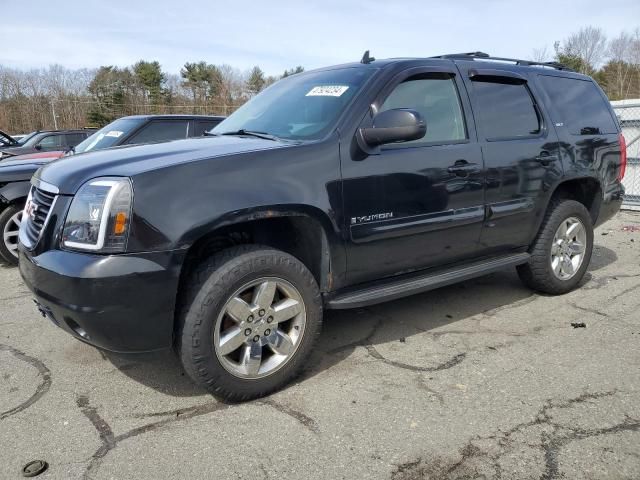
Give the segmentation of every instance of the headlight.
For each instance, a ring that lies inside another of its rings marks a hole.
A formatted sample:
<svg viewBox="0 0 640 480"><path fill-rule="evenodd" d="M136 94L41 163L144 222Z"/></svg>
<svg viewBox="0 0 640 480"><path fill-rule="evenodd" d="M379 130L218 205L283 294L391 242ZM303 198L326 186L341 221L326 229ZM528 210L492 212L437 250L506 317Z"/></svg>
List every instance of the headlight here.
<svg viewBox="0 0 640 480"><path fill-rule="evenodd" d="M126 178L103 177L92 180L84 184L79 190L73 199L66 218L62 236L62 245L67 248L108 253L123 252L126 248L129 231L133 193L130 180Z"/></svg>

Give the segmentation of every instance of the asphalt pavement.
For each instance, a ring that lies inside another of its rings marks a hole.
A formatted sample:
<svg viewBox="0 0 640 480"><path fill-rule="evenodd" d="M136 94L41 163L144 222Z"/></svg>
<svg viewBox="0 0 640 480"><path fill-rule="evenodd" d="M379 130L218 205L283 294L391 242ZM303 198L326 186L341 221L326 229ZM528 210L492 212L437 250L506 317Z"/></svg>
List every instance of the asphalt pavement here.
<svg viewBox="0 0 640 480"><path fill-rule="evenodd" d="M37 458L48 462L49 467L38 479L390 479L394 480L455 478L512 479L640 479L640 213L624 212L595 232L596 246L590 268L580 288L559 298L535 294L521 285L513 270L382 305L350 311L329 312L318 348L303 376L293 385L267 398L243 404L225 405L191 384L172 353L137 356L107 354L75 340L38 314L16 268L0 268L0 479L21 478L22 466Z"/></svg>

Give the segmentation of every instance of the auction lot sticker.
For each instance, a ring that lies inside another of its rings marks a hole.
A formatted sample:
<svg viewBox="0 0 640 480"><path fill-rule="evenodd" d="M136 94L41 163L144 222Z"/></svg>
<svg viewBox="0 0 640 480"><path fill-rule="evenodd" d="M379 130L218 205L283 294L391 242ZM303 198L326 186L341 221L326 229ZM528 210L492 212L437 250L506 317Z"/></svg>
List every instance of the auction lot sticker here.
<svg viewBox="0 0 640 480"><path fill-rule="evenodd" d="M341 96L344 92L348 90L349 86L333 85L329 85L325 86L317 86L311 89L305 96L328 96L337 97Z"/></svg>

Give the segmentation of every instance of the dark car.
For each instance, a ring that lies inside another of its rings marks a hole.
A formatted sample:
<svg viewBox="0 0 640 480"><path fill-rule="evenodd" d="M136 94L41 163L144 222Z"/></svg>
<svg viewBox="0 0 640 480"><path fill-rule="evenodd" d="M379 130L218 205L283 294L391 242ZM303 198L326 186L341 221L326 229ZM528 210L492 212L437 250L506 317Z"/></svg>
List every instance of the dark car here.
<svg viewBox="0 0 640 480"><path fill-rule="evenodd" d="M23 154L52 151L65 151L73 148L96 131L92 129L78 129L76 130L63 130L41 131L33 132L14 145L0 149L0 159Z"/></svg>
<svg viewBox="0 0 640 480"><path fill-rule="evenodd" d="M261 92L212 131L216 136L66 158L43 167L35 176L20 231L20 270L40 309L52 322L80 340L111 351L140 352L176 347L189 377L214 394L237 401L262 396L283 386L305 367L322 323L323 309L341 309L373 305L514 266L525 284L546 294L563 294L578 286L590 262L595 228L618 212L624 191L621 182L626 163L625 143L606 96L592 79L559 65L493 58L477 53L419 59L372 60L367 53L361 62L292 75Z"/></svg>
<svg viewBox="0 0 640 480"><path fill-rule="evenodd" d="M124 145L131 145L141 143L154 143L200 136L220 123L225 118L218 116L190 115L141 115L120 118L94 133L75 146L69 146L68 150L42 151L38 150L34 153L12 156L0 161L0 232L4 232L0 246L0 258L11 264L18 264L18 231L23 210L30 186L29 180L38 168L65 155L76 154Z"/></svg>

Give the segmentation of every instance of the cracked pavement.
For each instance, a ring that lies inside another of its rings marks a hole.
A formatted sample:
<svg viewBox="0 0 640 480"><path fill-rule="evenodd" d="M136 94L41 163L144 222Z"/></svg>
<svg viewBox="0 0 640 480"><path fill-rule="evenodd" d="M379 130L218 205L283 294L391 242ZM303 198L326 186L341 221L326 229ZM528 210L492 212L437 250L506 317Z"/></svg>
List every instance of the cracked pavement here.
<svg viewBox="0 0 640 480"><path fill-rule="evenodd" d="M172 353L121 356L99 351L68 336L38 314L16 269L0 268L0 479L21 478L21 466L34 459L47 460L50 468L37 478L50 479L212 478L227 479L496 479L640 479L640 233L622 227L640 224L640 214L625 211L596 231L596 246L589 271L580 289L558 298L534 294L520 284L514 271L502 272L413 297L359 310L327 312L324 331L312 362L296 383L268 398L242 404L224 404L190 384ZM587 328L572 328L571 322L584 322Z"/></svg>

